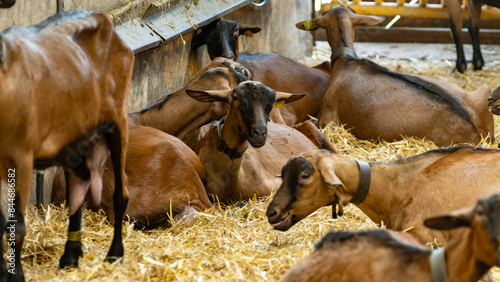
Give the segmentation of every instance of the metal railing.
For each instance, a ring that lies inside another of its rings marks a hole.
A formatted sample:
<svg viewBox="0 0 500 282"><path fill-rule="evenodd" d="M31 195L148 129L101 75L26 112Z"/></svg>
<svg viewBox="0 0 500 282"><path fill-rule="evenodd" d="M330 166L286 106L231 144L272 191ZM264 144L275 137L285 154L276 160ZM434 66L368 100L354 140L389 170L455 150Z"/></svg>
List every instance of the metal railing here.
<svg viewBox="0 0 500 282"><path fill-rule="evenodd" d="M439 18L450 18L446 7L446 1L440 0L424 0L412 1L416 4L410 4L412 0L348 0L342 2L354 9L357 13L364 14L391 16L399 15L403 17L416 17ZM492 20L500 20L500 9L494 8L484 5L483 6L481 19ZM320 12L327 11L336 5L337 1L333 1L330 3L322 3ZM464 0L462 6L463 18L468 18L468 0Z"/></svg>

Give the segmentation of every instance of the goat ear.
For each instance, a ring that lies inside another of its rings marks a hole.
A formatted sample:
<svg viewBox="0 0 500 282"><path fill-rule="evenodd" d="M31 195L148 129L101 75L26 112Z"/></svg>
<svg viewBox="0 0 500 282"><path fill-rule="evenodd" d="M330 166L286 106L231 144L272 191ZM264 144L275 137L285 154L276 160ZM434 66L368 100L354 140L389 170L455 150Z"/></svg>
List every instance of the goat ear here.
<svg viewBox="0 0 500 282"><path fill-rule="evenodd" d="M333 169L333 161L328 158L324 157L319 160L317 167L325 183L331 186L338 185L344 185L341 181L336 175Z"/></svg>
<svg viewBox="0 0 500 282"><path fill-rule="evenodd" d="M200 33L195 36L191 43L191 49L194 50L200 47L205 44L206 44L206 37L202 30Z"/></svg>
<svg viewBox="0 0 500 282"><path fill-rule="evenodd" d="M310 20L308 20L296 23L296 27L299 29L311 31L313 31L321 27L326 27L321 23L323 22L322 19L324 17L321 17Z"/></svg>
<svg viewBox="0 0 500 282"><path fill-rule="evenodd" d="M366 25L376 25L384 21L386 18L382 16L363 15L359 14L352 14L352 23L355 25L363 24Z"/></svg>
<svg viewBox="0 0 500 282"><path fill-rule="evenodd" d="M233 91L232 89L226 90L212 90L208 91L202 90L197 90L185 89L186 93L191 97L201 102L214 102L218 101L227 103L229 102L229 98Z"/></svg>
<svg viewBox="0 0 500 282"><path fill-rule="evenodd" d="M470 207L472 208L467 208L452 212L452 213L444 215L428 218L424 220L424 225L432 229L441 230L447 230L454 229L460 227L470 227L475 211L474 207Z"/></svg>
<svg viewBox="0 0 500 282"><path fill-rule="evenodd" d="M292 94L284 92L278 91L276 91L277 102L285 101L285 104L300 100L301 99L307 94Z"/></svg>
<svg viewBox="0 0 500 282"><path fill-rule="evenodd" d="M242 24L238 24L239 26L239 35L247 35L247 31L252 33L253 34L257 33L261 31L261 28L254 25Z"/></svg>

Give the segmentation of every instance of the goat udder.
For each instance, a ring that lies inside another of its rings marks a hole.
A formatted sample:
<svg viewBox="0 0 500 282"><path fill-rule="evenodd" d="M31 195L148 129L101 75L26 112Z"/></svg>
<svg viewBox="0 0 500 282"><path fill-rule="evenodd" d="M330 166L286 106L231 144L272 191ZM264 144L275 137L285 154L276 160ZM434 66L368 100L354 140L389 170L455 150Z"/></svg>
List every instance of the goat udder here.
<svg viewBox="0 0 500 282"><path fill-rule="evenodd" d="M69 181L69 204L68 202L69 208L69 214L70 216L74 215L77 210L82 206L85 196L87 193L90 186L90 180L81 180L77 175L72 172L68 173Z"/></svg>

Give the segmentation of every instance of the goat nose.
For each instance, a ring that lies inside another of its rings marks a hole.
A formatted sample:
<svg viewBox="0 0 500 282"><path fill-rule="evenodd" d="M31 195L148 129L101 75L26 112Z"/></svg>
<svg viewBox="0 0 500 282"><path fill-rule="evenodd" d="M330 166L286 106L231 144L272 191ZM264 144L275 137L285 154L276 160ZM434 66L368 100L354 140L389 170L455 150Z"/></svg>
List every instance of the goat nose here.
<svg viewBox="0 0 500 282"><path fill-rule="evenodd" d="M255 136L260 136L264 135L265 136L267 132L267 128L263 127L252 127L251 132L252 135Z"/></svg>
<svg viewBox="0 0 500 282"><path fill-rule="evenodd" d="M269 220L270 220L275 217L277 216L277 210L275 209L269 209L266 211L266 215Z"/></svg>

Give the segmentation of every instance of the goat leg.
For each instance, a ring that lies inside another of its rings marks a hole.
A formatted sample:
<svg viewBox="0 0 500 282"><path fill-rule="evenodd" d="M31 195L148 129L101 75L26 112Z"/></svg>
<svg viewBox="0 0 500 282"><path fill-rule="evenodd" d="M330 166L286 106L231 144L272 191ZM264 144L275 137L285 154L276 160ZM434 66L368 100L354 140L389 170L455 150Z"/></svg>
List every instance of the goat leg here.
<svg viewBox="0 0 500 282"><path fill-rule="evenodd" d="M73 215L70 214L69 223L68 234L68 238L65 247L64 253L59 262L60 268L71 267L78 267L79 257L83 256L83 252L81 240L81 226L82 206L81 203L79 207ZM71 205L70 201L75 201L74 197L70 197L70 192L69 173L65 170L65 177L67 193L68 206L72 206Z"/></svg>
<svg viewBox="0 0 500 282"><path fill-rule="evenodd" d="M481 8L482 4L480 1L477 0L473 1L469 1L469 16L468 27L471 38L473 50L473 60L474 70L481 70L484 64L484 61L481 52L479 38L479 24L481 12Z"/></svg>
<svg viewBox="0 0 500 282"><path fill-rule="evenodd" d="M126 189L126 177L124 169L125 165L125 158L126 150L121 150L126 147L128 140L128 132L126 128L118 128L116 123L103 122L99 126L107 140L114 171L115 179L115 190L113 194L113 207L115 215L113 239L110 248L104 262L112 263L124 256L124 249L122 239L122 223L124 215L128 202L128 193Z"/></svg>

